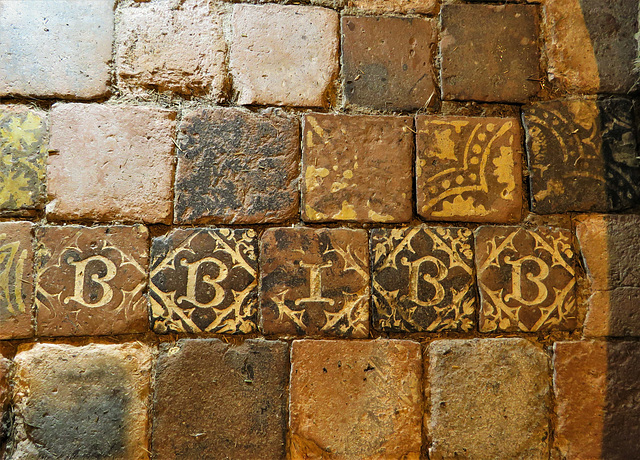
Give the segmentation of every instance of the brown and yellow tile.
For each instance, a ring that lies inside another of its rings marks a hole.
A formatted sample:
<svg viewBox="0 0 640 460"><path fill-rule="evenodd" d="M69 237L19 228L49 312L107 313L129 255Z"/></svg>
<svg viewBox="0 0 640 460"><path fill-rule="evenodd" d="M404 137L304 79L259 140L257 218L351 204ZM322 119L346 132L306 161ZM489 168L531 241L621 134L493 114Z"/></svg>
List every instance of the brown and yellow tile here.
<svg viewBox="0 0 640 460"><path fill-rule="evenodd" d="M517 331L532 332L544 330L569 330L577 328L577 311L575 295L575 255L571 243L571 234L567 230L541 227L531 230L519 227L481 227L475 232L476 241L475 260L481 301L480 318L480 328L481 332L502 331Z"/></svg>
<svg viewBox="0 0 640 460"><path fill-rule="evenodd" d="M523 204L522 175L522 139L519 119L511 118L417 116L416 121L417 129L416 192L418 213L427 220L436 220L474 222L514 223L520 221Z"/></svg>
<svg viewBox="0 0 640 460"><path fill-rule="evenodd" d="M476 307L476 287L473 262L473 238L471 230L460 228L430 227L416 227L389 229L372 229L371 235L372 293L372 322L377 329L387 332L432 332L446 330L470 331L474 326Z"/></svg>
<svg viewBox="0 0 640 460"><path fill-rule="evenodd" d="M63 336L108 335L145 332L148 328L147 302L143 294L147 284L148 252L148 231L143 225L133 226L93 227L71 226L45 226L36 230L38 245L36 256L37 282L36 286L37 332L39 336Z"/></svg>
<svg viewBox="0 0 640 460"><path fill-rule="evenodd" d="M153 240L151 250L150 281L150 296L152 329L159 333L171 332L210 333L249 333L256 330L257 312L257 297L258 241L255 230L211 229L178 229L165 236Z"/></svg>
<svg viewBox="0 0 640 460"><path fill-rule="evenodd" d="M260 273L261 279L260 292L263 332L267 334L330 335L344 337L366 337L369 332L369 266L367 232L363 230L355 230L338 228L320 229L294 227L269 229L263 234L261 245Z"/></svg>

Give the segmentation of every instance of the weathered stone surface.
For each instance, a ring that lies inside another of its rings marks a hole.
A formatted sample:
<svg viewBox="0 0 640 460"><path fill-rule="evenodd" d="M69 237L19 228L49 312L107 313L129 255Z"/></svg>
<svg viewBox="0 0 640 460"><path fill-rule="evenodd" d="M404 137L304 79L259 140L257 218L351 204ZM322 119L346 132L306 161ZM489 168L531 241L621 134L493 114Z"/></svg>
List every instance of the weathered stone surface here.
<svg viewBox="0 0 640 460"><path fill-rule="evenodd" d="M179 340L175 345L164 344L159 357L155 383L153 442L153 457L165 459L209 458L222 459L285 459L286 410L288 374L288 347L285 342L249 340L238 346L232 346L217 340Z"/></svg>
<svg viewBox="0 0 640 460"><path fill-rule="evenodd" d="M380 13L407 13L430 14L437 12L438 0L348 0L347 5L362 10Z"/></svg>
<svg viewBox="0 0 640 460"><path fill-rule="evenodd" d="M7 339L31 337L34 333L32 314L34 287L33 264L32 228L31 222L0 222L0 339Z"/></svg>
<svg viewBox="0 0 640 460"><path fill-rule="evenodd" d="M130 91L144 88L162 91L171 91L188 95L208 95L221 101L226 79L225 59L227 46L224 38L222 21L223 9L215 5L209 0L188 0L183 2L155 2L136 4L121 9L118 23L116 64L120 87Z"/></svg>
<svg viewBox="0 0 640 460"><path fill-rule="evenodd" d="M36 260L37 282L36 288L37 332L39 336L62 336L107 335L143 332L148 330L147 303L143 293L146 287L148 260L148 231L142 226L87 227L71 226L53 227L47 226L36 229L38 245Z"/></svg>
<svg viewBox="0 0 640 460"><path fill-rule="evenodd" d="M578 222L576 229L591 286L591 296L589 300L589 308L585 322L584 334L588 336L640 336L640 318L637 312L640 299L640 215L589 215L581 218Z"/></svg>
<svg viewBox="0 0 640 460"><path fill-rule="evenodd" d="M5 459L6 443L9 436L12 422L12 414L10 406L12 390L10 384L10 375L12 367L11 361L0 355L0 453Z"/></svg>
<svg viewBox="0 0 640 460"><path fill-rule="evenodd" d="M261 245L260 272L261 279L260 292L263 333L268 334L306 334L334 335L344 337L367 337L369 330L369 266L367 233L363 230L337 229L317 229L295 227L268 229L263 235Z"/></svg>
<svg viewBox="0 0 640 460"><path fill-rule="evenodd" d="M541 76L539 60L540 56L538 45L538 10L536 5L522 5L453 4L443 5L441 13L442 32L441 47L442 61L441 74L443 99L472 100L492 102L524 102L539 91Z"/></svg>
<svg viewBox="0 0 640 460"><path fill-rule="evenodd" d="M638 34L638 0L615 0L604 2L600 0L545 0L543 11L543 22L546 38L546 50L549 61L549 78L563 90L575 93L627 93L637 82L639 75L634 68L634 61L637 57L637 43L634 34Z"/></svg>
<svg viewBox="0 0 640 460"><path fill-rule="evenodd" d="M436 99L435 77L433 68L432 49L435 45L435 20L414 18L361 17L346 16L342 18L342 70L346 102L360 106L384 110L413 110L427 106L429 102Z"/></svg>
<svg viewBox="0 0 640 460"><path fill-rule="evenodd" d="M348 341L302 340L293 342L291 357L292 365L291 376L290 421L291 436L290 453L292 460L299 460L312 458L359 459L388 458L414 460L420 459L422 406L421 375L422 370L420 343L410 341L381 339L374 341Z"/></svg>
<svg viewBox="0 0 640 460"><path fill-rule="evenodd" d="M151 328L158 333L173 332L250 333L256 330L258 285L257 280L258 256L258 240L254 230L209 229L186 230L176 229L166 236L154 239L151 248L150 281Z"/></svg>
<svg viewBox="0 0 640 460"><path fill-rule="evenodd" d="M238 93L238 104L246 104L308 106L327 106L330 101L330 86L338 71L338 13L328 9L310 6L269 4L271 5L234 5L233 10L229 68L233 77L234 88Z"/></svg>
<svg viewBox="0 0 640 460"><path fill-rule="evenodd" d="M179 127L178 142L178 158L176 187L175 222L180 223L208 223L247 224L286 221L297 217L299 204L298 183L300 155L299 126L297 120L278 113L257 114L234 108L201 109L186 113Z"/></svg>
<svg viewBox="0 0 640 460"><path fill-rule="evenodd" d="M0 96L13 95L25 95L51 97L93 98L107 94L109 90L110 70L109 66L112 56L114 12L114 0L96 0L79 2L72 0L1 0L0 5L0 47L3 51L0 57Z"/></svg>
<svg viewBox="0 0 640 460"><path fill-rule="evenodd" d="M428 422L428 433L432 440L429 452L432 460L455 458L492 459L543 459L548 458L550 395L550 372L548 358L544 352L526 340L517 338L498 339L438 340L429 345L429 366L427 390L430 394L430 416Z"/></svg>
<svg viewBox="0 0 640 460"><path fill-rule="evenodd" d="M13 459L92 459L141 460L149 458L147 432L152 353L148 346L137 342L123 345L95 344L79 347L69 345L45 344L26 345L15 357L16 371L14 380L15 434L15 449L9 457Z"/></svg>
<svg viewBox="0 0 640 460"><path fill-rule="evenodd" d="M46 115L39 111L31 110L22 106L3 106L0 112L0 154L4 160L0 164L0 214L21 214L25 211L36 209L42 206L44 197L44 181L47 146L47 130Z"/></svg>
<svg viewBox="0 0 640 460"><path fill-rule="evenodd" d="M523 200L522 173L522 138L519 120L513 118L417 116L416 120L417 128L416 189L418 214L428 220L511 223L519 222L522 214Z"/></svg>
<svg viewBox="0 0 640 460"><path fill-rule="evenodd" d="M379 330L393 332L429 332L445 330L469 331L473 328L476 305L476 287L473 264L473 238L470 230L461 228L431 227L417 227L390 229L371 229L372 286L373 290L372 314L374 326Z"/></svg>
<svg viewBox="0 0 640 460"><path fill-rule="evenodd" d="M412 190L413 132L412 121L410 117L336 115L315 113L305 116L303 127L303 178L302 190L303 206L302 219L311 222L344 221L373 222L406 222L412 218Z"/></svg>
<svg viewBox="0 0 640 460"><path fill-rule="evenodd" d="M543 214L573 211L584 212L608 212L625 209L640 204L640 161L636 153L637 147L634 130L633 104L630 100L619 98L601 100L577 98L535 103L524 108L524 121L526 134L531 188L531 207L534 212Z"/></svg>
<svg viewBox="0 0 640 460"><path fill-rule="evenodd" d="M575 285L575 255L571 243L571 234L568 230L542 227L531 230L518 227L481 227L475 231L476 245L475 258L481 302L480 321L480 331L487 332L496 330L511 331L571 330L577 327L577 309L574 289Z"/></svg>
<svg viewBox="0 0 640 460"><path fill-rule="evenodd" d="M91 104L55 104L51 112L51 148L55 153L50 155L47 171L49 202L46 207L48 216L56 219L77 220L114 221L118 220L155 223L170 223L171 219L173 198L172 187L173 178L175 122L176 112L149 107L119 106Z"/></svg>
<svg viewBox="0 0 640 460"><path fill-rule="evenodd" d="M640 406L637 396L640 392L640 345L636 342L585 342L557 342L554 346L554 383L557 409L556 446L563 458L570 460L592 458L627 459L637 457L637 441L640 436Z"/></svg>

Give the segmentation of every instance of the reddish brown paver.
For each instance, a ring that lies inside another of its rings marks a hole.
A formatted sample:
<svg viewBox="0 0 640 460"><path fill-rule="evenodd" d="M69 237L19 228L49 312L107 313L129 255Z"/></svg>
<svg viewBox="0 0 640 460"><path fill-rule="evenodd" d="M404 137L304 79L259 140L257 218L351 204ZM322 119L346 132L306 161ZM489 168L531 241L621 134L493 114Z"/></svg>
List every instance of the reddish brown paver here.
<svg viewBox="0 0 640 460"><path fill-rule="evenodd" d="M447 330L469 331L475 326L476 298L476 287L473 262L473 233L468 229L449 227L422 227L371 229L372 298L372 321L375 328L387 332L431 332Z"/></svg>
<svg viewBox="0 0 640 460"><path fill-rule="evenodd" d="M475 258L481 302L480 317L480 331L487 332L498 330L507 331L571 330L577 328L577 310L575 294L575 255L571 242L571 234L568 230L542 227L531 230L519 227L485 227L475 230L476 243Z"/></svg>
<svg viewBox="0 0 640 460"><path fill-rule="evenodd" d="M411 195L412 189L413 123L411 117L352 115L337 115L313 113L305 116L303 125L302 200L302 219L309 222L347 221L366 222L404 222L410 220L412 213Z"/></svg>
<svg viewBox="0 0 640 460"><path fill-rule="evenodd" d="M260 272L260 291L262 318L262 329L265 334L288 334L331 335L343 337L367 337L369 330L369 273L368 238L366 230L336 229L317 229L295 227L268 229L263 235L261 245Z"/></svg>
<svg viewBox="0 0 640 460"><path fill-rule="evenodd" d="M580 218L576 227L576 231L589 278L591 294L584 330L585 336L640 336L640 318L637 313L640 297L640 217L636 215L588 215Z"/></svg>
<svg viewBox="0 0 640 460"><path fill-rule="evenodd" d="M32 224L28 222L0 222L0 339L28 338L32 336L34 332L32 308L34 289L33 263Z"/></svg>
<svg viewBox="0 0 640 460"><path fill-rule="evenodd" d="M435 460L456 458L491 459L547 459L550 434L550 372L549 359L542 349L523 339L517 338L501 338L499 339L439 340L430 343L426 390L430 397L430 406L428 410L427 431L432 441L429 451L429 458Z"/></svg>
<svg viewBox="0 0 640 460"><path fill-rule="evenodd" d="M288 397L288 346L285 342L256 340L248 340L239 345L226 344L218 340L181 340L174 344L168 343L162 345L156 371L153 413L154 417L152 440L154 458L170 459L219 458L279 460L285 458L286 408Z"/></svg>
<svg viewBox="0 0 640 460"><path fill-rule="evenodd" d="M84 227L76 226L46 226L36 229L38 245L36 261L37 281L36 289L37 331L38 336L70 336L123 334L144 332L148 330L147 300L143 295L147 282L148 254L148 230L143 226Z"/></svg>
<svg viewBox="0 0 640 460"><path fill-rule="evenodd" d="M170 223L172 215L176 115L174 111L152 107L123 105L58 103L51 109L51 151L47 171L47 191L50 198L46 208L48 217L59 220L121 221L159 223Z"/></svg>
<svg viewBox="0 0 640 460"><path fill-rule="evenodd" d="M207 0L188 0L177 3L165 2L136 3L120 9L116 42L116 63L119 86L124 89L135 92L141 89L151 89L161 91L170 91L187 95L206 95L218 100L222 98L227 76L225 62L227 47L223 33L223 9Z"/></svg>
<svg viewBox="0 0 640 460"><path fill-rule="evenodd" d="M418 213L427 220L474 222L514 223L520 221L523 204L522 167L523 150L520 123L516 118L418 116L416 120L417 130L416 185L417 207Z"/></svg>
<svg viewBox="0 0 640 460"><path fill-rule="evenodd" d="M12 458L81 458L90 459L107 458L117 460L145 460L149 458L148 428L148 408L150 404L150 391L153 350L140 342L116 345L110 344L92 344L84 346L75 346L63 344L29 344L18 350L15 360L14 394L15 421L12 441L15 447Z"/></svg>
<svg viewBox="0 0 640 460"><path fill-rule="evenodd" d="M255 230L223 229L176 229L167 235L153 240L151 251L149 301L150 300L152 329L159 333L174 332L207 333L250 333L256 331L258 286L257 274L258 266L258 240Z"/></svg>
<svg viewBox="0 0 640 460"><path fill-rule="evenodd" d="M536 95L541 86L540 55L538 43L538 6L510 4L504 5L474 4L444 4L441 11L442 30L440 47L442 58L441 71L442 97L447 100L471 100L491 102L523 102Z"/></svg>
<svg viewBox="0 0 640 460"><path fill-rule="evenodd" d="M298 121L281 113L253 113L246 110L234 108L206 108L186 112L179 126L175 194L175 223L199 223L247 224L281 222L299 217L300 131Z"/></svg>
<svg viewBox="0 0 640 460"><path fill-rule="evenodd" d="M392 458L397 459L416 460L420 459L423 404L421 378L422 369L420 344L412 341L379 339L375 341L344 341L302 340L293 342L291 355L290 454L292 460L315 458L356 459Z"/></svg>
<svg viewBox="0 0 640 460"><path fill-rule="evenodd" d="M432 54L432 49L435 45L435 21L430 19L413 18L363 17L347 16L342 18L342 65L344 92L347 102L359 106L385 110L415 110L426 106L431 102L437 100Z"/></svg>

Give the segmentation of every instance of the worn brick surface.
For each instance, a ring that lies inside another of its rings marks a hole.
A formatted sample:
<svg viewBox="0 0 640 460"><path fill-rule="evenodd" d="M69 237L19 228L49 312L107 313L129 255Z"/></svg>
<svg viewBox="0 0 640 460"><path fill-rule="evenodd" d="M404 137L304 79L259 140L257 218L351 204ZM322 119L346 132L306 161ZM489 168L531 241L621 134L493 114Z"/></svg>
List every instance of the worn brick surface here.
<svg viewBox="0 0 640 460"><path fill-rule="evenodd" d="M606 342L584 341L580 342L557 342L554 346L554 385L557 409L557 420L555 445L561 456L567 460L593 458L624 459L637 457L637 441L640 436L640 407L637 396L640 392L640 379L638 373L640 366L640 348L637 342Z"/></svg>
<svg viewBox="0 0 640 460"><path fill-rule="evenodd" d="M584 334L588 336L640 336L640 319L637 314L637 309L640 302L640 216L632 215L590 215L581 218L576 227L576 231L591 284L591 296L589 300L589 308L585 322Z"/></svg>
<svg viewBox="0 0 640 460"><path fill-rule="evenodd" d="M287 105L298 106L326 106L331 101L328 93L331 84L338 71L338 13L332 10L311 6L273 5L234 5L233 12L230 51L230 69L239 104Z"/></svg>
<svg viewBox="0 0 640 460"><path fill-rule="evenodd" d="M0 355L0 415L1 419L0 432L0 455L5 456L5 450L7 439L10 433L12 420L11 403L11 378L12 362Z"/></svg>
<svg viewBox="0 0 640 460"><path fill-rule="evenodd" d="M576 93L626 93L636 84L639 75L634 69L634 61L637 57L637 42L633 35L638 33L638 2L634 0L616 0L604 2L599 0L546 0L543 12L550 79L563 90Z"/></svg>
<svg viewBox="0 0 640 460"><path fill-rule="evenodd" d="M427 390L430 395L430 417L428 421L428 432L432 441L429 458L436 460L454 458L492 459L501 458L538 459L548 458L550 393L550 372L548 359L544 352L524 339L507 339L437 340L429 346L429 368Z"/></svg>
<svg viewBox="0 0 640 460"><path fill-rule="evenodd" d="M32 224L28 222L0 222L0 339L22 338L31 337L33 333L32 311L34 288L32 232Z"/></svg>
<svg viewBox="0 0 640 460"><path fill-rule="evenodd" d="M347 16L342 18L342 68L345 95L347 102L360 106L386 110L415 110L423 107L436 98L435 77L432 61L432 49L435 45L435 20L415 18L359 17Z"/></svg>
<svg viewBox="0 0 640 460"><path fill-rule="evenodd" d="M153 457L161 459L213 458L218 459L285 459L286 408L288 373L288 346L285 342L249 340L238 346L225 344L218 340L194 340L182 340L175 344L164 344L159 357L155 383L153 439Z"/></svg>
<svg viewBox="0 0 640 460"><path fill-rule="evenodd" d="M20 214L26 211L41 207L44 197L44 182L47 145L47 128L46 117L44 113L19 106L4 106L0 111L0 154L2 158L0 165L0 214Z"/></svg>
<svg viewBox="0 0 640 460"><path fill-rule="evenodd" d="M209 95L219 100L225 85L226 76L225 59L227 46L223 34L222 18L223 10L218 6L214 6L210 0L190 0L183 2L154 2L138 4L121 9L118 25L116 62L119 85L127 90L134 90L142 88L176 92L187 95Z"/></svg>
<svg viewBox="0 0 640 460"><path fill-rule="evenodd" d="M269 229L262 236L260 267L261 284L260 293L263 330L265 334L308 334L332 335L344 337L366 337L369 330L369 266L367 233L363 230L337 229L316 229L296 227Z"/></svg>
<svg viewBox="0 0 640 460"><path fill-rule="evenodd" d="M445 330L457 330L468 331L473 328L476 305L476 288L473 265L473 238L470 230L461 228L421 227L371 230L372 296L372 319L377 330L397 332L429 332Z"/></svg>
<svg viewBox="0 0 640 460"><path fill-rule="evenodd" d="M442 6L441 17L442 29L441 44L442 63L441 68L443 99L515 102L522 102L535 95L540 88L540 72L538 40L538 10L536 5L525 5L451 4Z"/></svg>
<svg viewBox="0 0 640 460"><path fill-rule="evenodd" d="M257 309L257 298L258 240L254 230L206 229L190 230L178 229L165 236L154 239L151 247L150 286L151 321L153 330L160 333L172 331L176 332L248 333L256 331Z"/></svg>
<svg viewBox="0 0 640 460"><path fill-rule="evenodd" d="M155 223L171 221L173 194L172 190L174 154L175 112L151 107L117 106L90 104L56 104L51 111L51 138L50 145L55 154L50 154L47 172L47 184L50 201L47 205L47 215L54 219L109 221L118 220Z"/></svg>
<svg viewBox="0 0 640 460"><path fill-rule="evenodd" d="M416 120L417 128L416 191L418 213L427 220L512 223L520 221L523 205L522 168L522 138L519 120L513 118L417 116Z"/></svg>
<svg viewBox="0 0 640 460"><path fill-rule="evenodd" d="M531 205L534 212L546 214L573 211L609 212L635 206L640 202L640 160L635 152L637 148L634 130L633 104L630 100L619 98L597 100L592 98L572 98L532 104L524 109L524 115L531 186Z"/></svg>
<svg viewBox="0 0 640 460"><path fill-rule="evenodd" d="M365 11L380 13L407 13L430 14L437 12L438 0L349 0L347 5Z"/></svg>
<svg viewBox="0 0 640 460"><path fill-rule="evenodd" d="M303 127L303 160L302 164L303 182L302 187L303 209L302 216L304 220L311 222L344 221L373 222L404 222L410 220L412 213L411 196L413 191L411 187L413 146L412 120L408 117L315 114L305 115Z"/></svg>
<svg viewBox="0 0 640 460"><path fill-rule="evenodd" d="M178 158L176 185L175 221L179 223L253 223L282 222L297 217L299 204L298 183L300 155L299 126L297 120L278 113L257 114L234 108L201 109L187 113L180 124L178 139Z"/></svg>
<svg viewBox="0 0 640 460"><path fill-rule="evenodd" d="M149 458L147 432L152 350L147 346L137 342L131 344L113 345L95 344L79 347L67 345L45 344L26 345L16 356L16 373L14 381L15 432L14 437L15 449L9 458L40 459L88 459L141 460Z"/></svg>
<svg viewBox="0 0 640 460"><path fill-rule="evenodd" d="M486 332L497 330L508 331L572 330L577 326L577 310L575 296L575 256L571 243L571 234L567 230L543 227L530 230L518 227L480 227L476 232L476 246L475 257L481 301L480 330Z"/></svg>
<svg viewBox="0 0 640 460"><path fill-rule="evenodd" d="M37 313L37 333L41 336L63 336L106 335L141 332L148 330L147 303L143 293L146 287L148 260L148 232L144 226L127 227L123 226L98 227L63 226L59 227L46 226L36 229L36 238L38 242L36 267L37 273L36 299Z"/></svg>
<svg viewBox="0 0 640 460"><path fill-rule="evenodd" d="M1 0L0 5L0 47L3 51L0 57L0 96L17 95L92 98L104 95L109 91L110 70L109 66L112 56L114 0L97 0L82 2L71 0Z"/></svg>
<svg viewBox="0 0 640 460"><path fill-rule="evenodd" d="M293 342L291 357L292 364L291 377L290 421L291 437L290 452L292 460L315 458L356 459L388 458L414 460L420 459L422 405L421 376L422 369L420 343L408 341L379 339L375 341L344 341L302 340Z"/></svg>

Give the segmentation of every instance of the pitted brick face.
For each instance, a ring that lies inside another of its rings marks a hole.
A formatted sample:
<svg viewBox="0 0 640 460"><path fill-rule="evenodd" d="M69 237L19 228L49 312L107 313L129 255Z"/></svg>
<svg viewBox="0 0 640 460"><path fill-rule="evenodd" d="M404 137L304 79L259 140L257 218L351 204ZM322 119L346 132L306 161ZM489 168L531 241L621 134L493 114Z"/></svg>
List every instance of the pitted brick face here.
<svg viewBox="0 0 640 460"><path fill-rule="evenodd" d="M147 302L142 292L146 289L148 262L148 232L144 226L126 227L86 227L72 226L56 227L46 226L38 229L36 233L38 244L36 269L37 273L36 304L37 308L37 333L41 336L65 336L106 335L144 332L148 330Z"/></svg>

